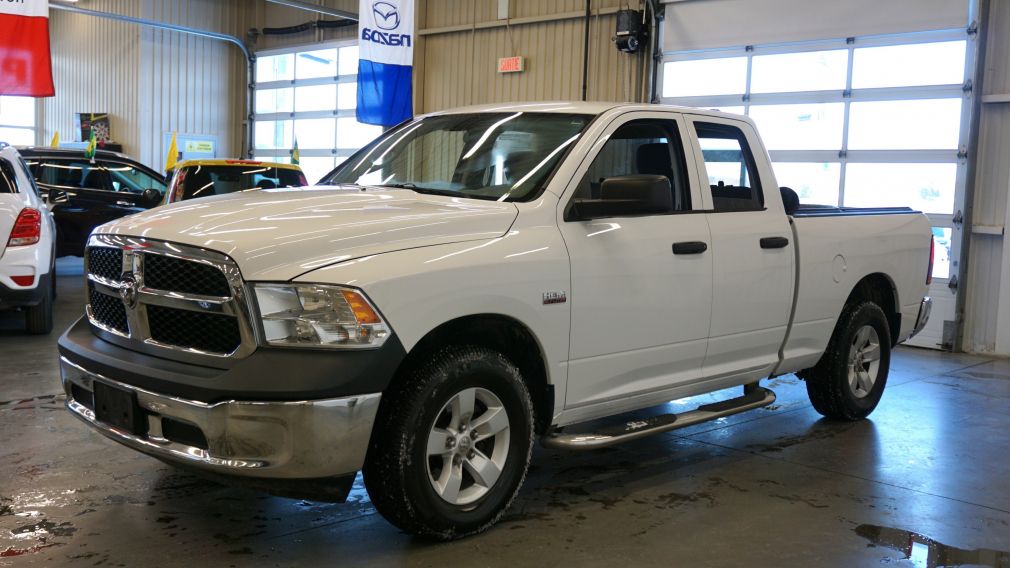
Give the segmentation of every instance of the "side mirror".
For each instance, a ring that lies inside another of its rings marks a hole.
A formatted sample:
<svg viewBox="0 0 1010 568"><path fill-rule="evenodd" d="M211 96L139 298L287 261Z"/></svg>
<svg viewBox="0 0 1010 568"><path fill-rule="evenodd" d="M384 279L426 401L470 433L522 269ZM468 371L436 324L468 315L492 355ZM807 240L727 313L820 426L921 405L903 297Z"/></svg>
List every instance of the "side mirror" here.
<svg viewBox="0 0 1010 568"><path fill-rule="evenodd" d="M798 195L795 191L788 187L780 187L780 194L782 199L785 212L788 215L793 215L800 207L800 200Z"/></svg>
<svg viewBox="0 0 1010 568"><path fill-rule="evenodd" d="M642 215L667 213L674 210L671 184L668 177L660 175L629 175L605 178L601 185L601 199L575 199L566 216L567 221L587 220L602 217Z"/></svg>
<svg viewBox="0 0 1010 568"><path fill-rule="evenodd" d="M159 205L162 199L162 194L154 188L148 188L142 193L140 201L142 206L146 208L151 208Z"/></svg>

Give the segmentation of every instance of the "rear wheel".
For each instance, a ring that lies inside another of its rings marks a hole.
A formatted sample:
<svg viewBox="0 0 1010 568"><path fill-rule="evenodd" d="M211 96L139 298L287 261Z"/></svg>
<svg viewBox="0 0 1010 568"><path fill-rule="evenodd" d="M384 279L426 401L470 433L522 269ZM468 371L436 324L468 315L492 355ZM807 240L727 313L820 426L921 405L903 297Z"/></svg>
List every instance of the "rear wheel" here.
<svg viewBox="0 0 1010 568"><path fill-rule="evenodd" d="M494 524L510 505L526 475L533 443L533 420L530 396L518 368L502 354L481 346L447 347L385 394L363 472L366 487L375 507L388 521L407 532L446 541L482 532Z"/></svg>
<svg viewBox="0 0 1010 568"><path fill-rule="evenodd" d="M29 334L46 334L50 333L53 327L53 315L54 285L48 282L44 283L40 281L40 285L46 286L42 301L36 305L25 309L26 327ZM55 281L55 278L51 276L50 280Z"/></svg>
<svg viewBox="0 0 1010 568"><path fill-rule="evenodd" d="M826 417L852 421L864 418L875 409L883 393L888 375L890 359L890 332L886 316L879 306L870 301L846 307L837 325L825 353L816 366L801 373L806 382L808 395L815 409Z"/></svg>

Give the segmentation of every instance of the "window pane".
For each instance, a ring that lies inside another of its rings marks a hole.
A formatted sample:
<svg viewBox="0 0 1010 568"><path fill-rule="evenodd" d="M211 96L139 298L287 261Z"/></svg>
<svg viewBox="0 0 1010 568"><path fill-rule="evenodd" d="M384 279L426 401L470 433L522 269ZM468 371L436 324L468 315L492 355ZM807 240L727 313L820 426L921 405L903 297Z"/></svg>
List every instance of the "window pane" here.
<svg viewBox="0 0 1010 568"><path fill-rule="evenodd" d="M292 144L292 121L255 121L255 148L262 149L283 149L290 148Z"/></svg>
<svg viewBox="0 0 1010 568"><path fill-rule="evenodd" d="M312 148L317 149L331 149L334 147L335 131L335 120L331 118L324 118L322 119L304 119L295 121L295 136L298 141L300 149Z"/></svg>
<svg viewBox="0 0 1010 568"><path fill-rule="evenodd" d="M276 89L256 90L256 101L255 112L258 114L284 112L291 112L293 109L293 89L288 88Z"/></svg>
<svg viewBox="0 0 1010 568"><path fill-rule="evenodd" d="M356 75L358 71L358 46L352 46L348 47L340 48L339 53L339 63L338 74L342 76L345 75Z"/></svg>
<svg viewBox="0 0 1010 568"><path fill-rule="evenodd" d="M24 145L34 145L35 133L33 129L21 128L14 128L0 127L0 142L5 142L13 146Z"/></svg>
<svg viewBox="0 0 1010 568"><path fill-rule="evenodd" d="M331 77L337 74L337 49L324 49L315 51L303 52L297 54L295 79L300 79L324 77Z"/></svg>
<svg viewBox="0 0 1010 568"><path fill-rule="evenodd" d="M332 84L323 85L300 87L295 88L295 112L310 111L331 110L335 108L336 102L336 85Z"/></svg>
<svg viewBox="0 0 1010 568"><path fill-rule="evenodd" d="M337 108L342 110L345 109L352 109L356 108L356 96L357 83L341 83L337 85Z"/></svg>
<svg viewBox="0 0 1010 568"><path fill-rule="evenodd" d="M854 49L853 74L853 88L866 88L950 84L961 84L964 79L966 41L946 42L862 48Z"/></svg>
<svg viewBox="0 0 1010 568"><path fill-rule="evenodd" d="M867 102L855 102L850 105L849 149L957 149L960 129L961 98Z"/></svg>
<svg viewBox="0 0 1010 568"><path fill-rule="evenodd" d="M953 163L906 163L902 164L888 163L848 163L846 174L844 206L864 207L908 206L926 213L952 214L954 208L955 184L957 165Z"/></svg>
<svg viewBox="0 0 1010 568"><path fill-rule="evenodd" d="M747 64L746 57L712 59L668 62L664 65L663 96L670 97L739 94L745 93Z"/></svg>
<svg viewBox="0 0 1010 568"><path fill-rule="evenodd" d="M381 134L382 130L382 126L370 125L360 123L353 117L337 118L337 148L344 149L357 149L363 147Z"/></svg>
<svg viewBox="0 0 1010 568"><path fill-rule="evenodd" d="M822 104L773 105L751 106L749 115L755 120L768 150L826 150L841 149L844 117L844 103L827 103Z"/></svg>
<svg viewBox="0 0 1010 568"><path fill-rule="evenodd" d="M695 128L702 152L715 210L720 211L736 211L759 210L763 207L763 200L759 183L748 166L754 162L742 131L736 127L718 124L696 123Z"/></svg>
<svg viewBox="0 0 1010 568"><path fill-rule="evenodd" d="M35 123L35 107L34 98L28 97L6 96L0 96L0 123L9 126L20 126L33 127Z"/></svg>
<svg viewBox="0 0 1010 568"><path fill-rule="evenodd" d="M755 56L752 65L752 77L751 92L756 93L787 92L825 90L841 90L845 89L848 62L847 49L827 51L795 53Z"/></svg>
<svg viewBox="0 0 1010 568"><path fill-rule="evenodd" d="M932 277L937 278L948 279L950 276L950 261L951 247L952 229L948 228L933 227L932 230L934 245L933 264Z"/></svg>
<svg viewBox="0 0 1010 568"><path fill-rule="evenodd" d="M839 184L841 167L839 163L795 163L775 162L773 166L778 184L793 189L799 196L802 204L812 204L837 206L839 201Z"/></svg>
<svg viewBox="0 0 1010 568"><path fill-rule="evenodd" d="M334 157L302 157L299 164L305 175L306 179L309 184L314 184L323 176L334 168Z"/></svg>
<svg viewBox="0 0 1010 568"><path fill-rule="evenodd" d="M264 56L258 57L256 70L257 74L256 80L261 83L265 82L283 80L291 80L293 77L293 66L294 54L284 54L273 56Z"/></svg>

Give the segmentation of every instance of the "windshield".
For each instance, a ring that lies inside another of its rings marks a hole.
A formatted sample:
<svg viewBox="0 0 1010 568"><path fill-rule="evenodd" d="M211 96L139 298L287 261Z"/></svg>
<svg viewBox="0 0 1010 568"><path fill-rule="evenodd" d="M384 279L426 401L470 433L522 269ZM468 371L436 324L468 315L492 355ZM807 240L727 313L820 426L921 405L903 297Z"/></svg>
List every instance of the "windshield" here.
<svg viewBox="0 0 1010 568"><path fill-rule="evenodd" d="M481 113L432 116L403 126L387 133L349 159L318 183L323 184L348 184L399 187L425 192L501 201L522 201L535 198L558 163L592 117L575 114L514 112L510 113Z"/></svg>
<svg viewBox="0 0 1010 568"><path fill-rule="evenodd" d="M290 187L299 187L308 185L301 171L253 164L236 164L234 165L190 166L183 169L178 173L179 178L171 201L178 201L251 190Z"/></svg>

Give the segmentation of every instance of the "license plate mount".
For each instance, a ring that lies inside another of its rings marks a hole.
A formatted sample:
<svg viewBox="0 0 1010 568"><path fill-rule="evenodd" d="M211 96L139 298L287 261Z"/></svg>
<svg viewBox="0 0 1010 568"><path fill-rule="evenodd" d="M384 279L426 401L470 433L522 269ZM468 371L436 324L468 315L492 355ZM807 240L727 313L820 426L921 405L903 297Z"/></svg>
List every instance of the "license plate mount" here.
<svg viewBox="0 0 1010 568"><path fill-rule="evenodd" d="M94 408L96 420L113 427L137 435L144 435L147 430L147 420L138 403L136 393L115 387L96 380L93 384L94 392Z"/></svg>

